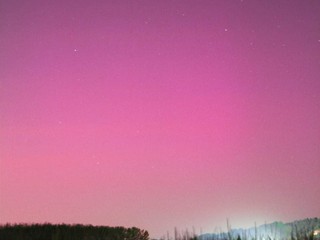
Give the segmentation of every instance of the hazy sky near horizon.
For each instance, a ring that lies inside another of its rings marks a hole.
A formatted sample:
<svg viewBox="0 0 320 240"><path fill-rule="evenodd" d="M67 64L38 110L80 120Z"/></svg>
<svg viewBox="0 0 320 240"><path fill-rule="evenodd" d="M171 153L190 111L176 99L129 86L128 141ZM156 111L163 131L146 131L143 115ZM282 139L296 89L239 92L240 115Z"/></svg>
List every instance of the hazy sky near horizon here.
<svg viewBox="0 0 320 240"><path fill-rule="evenodd" d="M217 227L225 228L227 216L233 226L247 226L275 220L289 221L295 219L320 216L320 188L319 184L320 150L320 1L280 1L276 0L260 1L191 1L145 0L123 1L70 1L24 1L0 0L0 222L58 222L103 225L137 226L148 230L153 237L157 237L176 227L212 231Z"/></svg>

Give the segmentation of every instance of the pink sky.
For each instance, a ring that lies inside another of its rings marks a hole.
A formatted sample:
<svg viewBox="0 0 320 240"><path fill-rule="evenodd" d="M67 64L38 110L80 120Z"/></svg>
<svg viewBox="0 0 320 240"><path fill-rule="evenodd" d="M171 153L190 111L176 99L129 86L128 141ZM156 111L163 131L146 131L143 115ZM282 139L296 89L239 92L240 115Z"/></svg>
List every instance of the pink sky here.
<svg viewBox="0 0 320 240"><path fill-rule="evenodd" d="M303 218L320 216L320 189L319 185L320 155L320 1L248 1L166 1L141 0L131 1L22 1L2 0L0 6L0 222L40 222L135 226L148 230L152 237L158 237L175 228L202 228L204 232L212 232L217 227L225 228L227 216L234 227L246 227L276 220L289 221Z"/></svg>

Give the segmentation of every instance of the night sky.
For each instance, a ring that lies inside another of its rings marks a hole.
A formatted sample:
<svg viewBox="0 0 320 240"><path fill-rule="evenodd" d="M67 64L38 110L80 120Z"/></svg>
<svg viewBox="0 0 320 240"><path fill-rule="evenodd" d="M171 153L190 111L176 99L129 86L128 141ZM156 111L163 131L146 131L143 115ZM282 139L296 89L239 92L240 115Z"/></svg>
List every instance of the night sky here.
<svg viewBox="0 0 320 240"><path fill-rule="evenodd" d="M196 231L211 232L217 227L226 228L226 217L233 227L245 227L277 220L287 221L320 216L320 188L319 184L320 152L320 1L312 0L223 1L141 0L120 1L112 0L78 0L36 1L0 0L0 223L26 222L77 223L116 226L135 226L148 230L152 237L159 237L175 227L182 229L195 227Z"/></svg>

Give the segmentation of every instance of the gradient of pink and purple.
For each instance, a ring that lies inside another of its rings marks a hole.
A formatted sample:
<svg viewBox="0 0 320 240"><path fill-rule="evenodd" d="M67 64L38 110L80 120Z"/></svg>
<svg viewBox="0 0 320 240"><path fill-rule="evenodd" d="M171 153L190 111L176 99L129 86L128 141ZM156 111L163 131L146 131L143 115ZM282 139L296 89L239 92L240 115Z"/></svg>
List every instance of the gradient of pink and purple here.
<svg viewBox="0 0 320 240"><path fill-rule="evenodd" d="M320 217L320 189L318 181L320 166L320 1L247 1L149 1L145 0L127 1L21 1L3 0L0 4L0 124L0 223L26 222L79 223L99 225L137 226L148 230L155 238L174 228L194 227L208 233L218 227L224 228L227 216L234 227L244 227L275 220L287 221L308 217Z"/></svg>

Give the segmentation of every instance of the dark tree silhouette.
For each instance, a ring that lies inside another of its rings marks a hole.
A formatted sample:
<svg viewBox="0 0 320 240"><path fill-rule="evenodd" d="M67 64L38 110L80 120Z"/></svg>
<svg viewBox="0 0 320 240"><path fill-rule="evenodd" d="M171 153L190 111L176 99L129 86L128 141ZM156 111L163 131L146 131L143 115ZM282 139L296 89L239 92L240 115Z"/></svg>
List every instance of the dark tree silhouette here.
<svg viewBox="0 0 320 240"><path fill-rule="evenodd" d="M15 224L13 225L7 224L0 226L0 240L148 240L149 236L148 232L135 227L130 228L118 227L99 226L85 225L73 225L61 224L57 225L49 224L34 224L30 225L24 224Z"/></svg>

